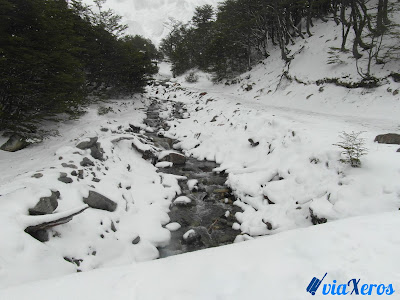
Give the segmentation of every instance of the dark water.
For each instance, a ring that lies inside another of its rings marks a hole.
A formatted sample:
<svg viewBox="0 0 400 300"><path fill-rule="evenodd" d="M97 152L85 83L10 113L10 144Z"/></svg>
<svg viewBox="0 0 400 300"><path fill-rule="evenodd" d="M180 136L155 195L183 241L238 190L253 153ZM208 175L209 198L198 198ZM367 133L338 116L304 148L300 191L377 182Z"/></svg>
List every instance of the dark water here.
<svg viewBox="0 0 400 300"><path fill-rule="evenodd" d="M232 226L235 221L235 213L242 210L232 204L235 199L230 190L225 184L227 177L224 173L213 172L213 169L219 166L217 163L208 161L200 161L189 156L184 165L174 165L173 167L160 169L160 173L172 174L198 180L197 190L190 191L186 180L178 181L183 194L177 196L186 196L192 199L192 202L188 204L172 205L169 215L172 222L177 222L182 226L179 230L171 232L172 236L169 245L159 249L161 258L173 255L232 243L240 231L233 230ZM159 113L164 110L166 106L173 106L173 118L181 119L185 109L182 103L163 100L152 98L152 102L148 109L145 123L155 129L155 133L146 133L147 136L152 139L155 145L166 150L171 150L175 141L169 138L157 136L157 131L160 129L169 130L168 126L163 119L159 118ZM195 231L188 239L184 240L183 235L190 229Z"/></svg>

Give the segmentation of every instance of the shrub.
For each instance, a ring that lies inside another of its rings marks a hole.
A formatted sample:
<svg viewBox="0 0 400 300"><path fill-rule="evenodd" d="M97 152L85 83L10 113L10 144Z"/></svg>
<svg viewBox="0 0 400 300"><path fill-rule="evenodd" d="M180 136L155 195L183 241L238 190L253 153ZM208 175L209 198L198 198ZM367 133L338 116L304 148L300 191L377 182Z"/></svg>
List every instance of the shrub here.
<svg viewBox="0 0 400 300"><path fill-rule="evenodd" d="M342 162L349 164L353 167L360 167L361 165L360 157L367 154L367 148L364 147L366 141L362 138L360 136L364 131L347 133L343 131L339 137L343 140L338 143L333 145L340 147L342 150L342 154L346 157L339 160Z"/></svg>
<svg viewBox="0 0 400 300"><path fill-rule="evenodd" d="M101 106L99 107L97 112L99 116L104 115L105 115L110 112L114 112L113 108L111 107L107 107Z"/></svg>
<svg viewBox="0 0 400 300"><path fill-rule="evenodd" d="M194 83L198 82L199 76L194 72L190 72L185 78L186 82L190 83Z"/></svg>

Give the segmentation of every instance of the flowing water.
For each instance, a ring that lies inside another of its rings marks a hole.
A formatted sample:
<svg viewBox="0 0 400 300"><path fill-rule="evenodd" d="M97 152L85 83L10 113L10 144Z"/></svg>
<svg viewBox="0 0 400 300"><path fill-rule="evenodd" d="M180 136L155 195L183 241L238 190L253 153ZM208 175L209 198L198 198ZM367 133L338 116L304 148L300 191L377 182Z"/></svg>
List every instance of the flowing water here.
<svg viewBox="0 0 400 300"><path fill-rule="evenodd" d="M233 230L232 226L235 221L235 213L241 211L239 207L233 205L234 197L230 189L225 184L227 176L224 172L214 172L213 169L218 167L217 163L209 161L201 161L188 156L185 165L173 165L172 167L159 169L160 173L172 174L187 177L187 179L179 181L182 192L181 196L187 196L193 200L188 204L172 205L169 215L172 222L178 222L182 227L176 231L172 231L171 242L165 247L159 248L160 258L178 254L232 243L240 231ZM182 103L152 98L152 102L148 108L145 123L155 129L155 133L145 133L153 141L155 145L166 150L171 150L175 141L169 138L157 135L158 129L169 129L165 121L158 115L169 105L173 107L172 112L173 117L177 119L181 119L185 109ZM190 190L187 181L193 179L198 180L197 189ZM191 229L194 229L187 239L182 238L184 234Z"/></svg>

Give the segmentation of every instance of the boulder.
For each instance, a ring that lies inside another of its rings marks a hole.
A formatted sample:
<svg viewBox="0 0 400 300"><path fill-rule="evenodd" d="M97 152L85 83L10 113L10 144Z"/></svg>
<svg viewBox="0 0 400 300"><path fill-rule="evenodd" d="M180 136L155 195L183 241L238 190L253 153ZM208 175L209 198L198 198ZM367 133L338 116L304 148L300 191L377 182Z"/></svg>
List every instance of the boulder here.
<svg viewBox="0 0 400 300"><path fill-rule="evenodd" d="M400 134L390 133L387 134L377 135L374 141L379 143L388 144L399 144L400 146Z"/></svg>
<svg viewBox="0 0 400 300"><path fill-rule="evenodd" d="M187 157L182 154L175 152L171 152L163 157L160 161L166 161L171 162L175 165L183 165L186 163Z"/></svg>
<svg viewBox="0 0 400 300"><path fill-rule="evenodd" d="M39 241L41 242L45 242L49 241L49 234L47 230L45 229L41 229L36 231L30 232L26 232L28 233L34 238Z"/></svg>
<svg viewBox="0 0 400 300"><path fill-rule="evenodd" d="M51 191L51 196L47 197L41 197L39 201L35 206L34 208L29 209L29 214L32 215L40 215L49 214L53 213L56 208L58 207L58 203L57 199L59 199L60 195L61 194L57 191Z"/></svg>
<svg viewBox="0 0 400 300"><path fill-rule="evenodd" d="M68 177L67 178L67 174L63 172L59 174L61 175L59 176L58 181L68 184L73 182L72 178Z"/></svg>
<svg viewBox="0 0 400 300"><path fill-rule="evenodd" d="M10 152L14 152L22 149L28 146L30 143L27 142L26 139L16 134L14 134L9 138L7 142L3 144L0 148L2 150Z"/></svg>
<svg viewBox="0 0 400 300"><path fill-rule="evenodd" d="M138 244L139 243L141 238L139 237L141 236L137 236L136 238L132 240L132 244Z"/></svg>
<svg viewBox="0 0 400 300"><path fill-rule="evenodd" d="M254 140L250 138L249 140L248 138L249 144L250 142L251 147L255 147L259 145L259 142L254 142Z"/></svg>
<svg viewBox="0 0 400 300"><path fill-rule="evenodd" d="M62 165L61 163L62 167L67 168L77 169L77 166L73 164L62 163Z"/></svg>
<svg viewBox="0 0 400 300"><path fill-rule="evenodd" d="M78 148L82 150L88 149L92 147L97 143L98 137L92 137L94 138L89 138L89 141L85 141L81 142L77 145L75 146Z"/></svg>
<svg viewBox="0 0 400 300"><path fill-rule="evenodd" d="M101 147L100 143L97 142L96 144L91 147L90 148L91 152L91 156L95 159L102 160L104 160L103 154L105 153Z"/></svg>
<svg viewBox="0 0 400 300"><path fill-rule="evenodd" d="M192 244L201 239L201 237L194 229L190 229L190 230L186 232L183 236L183 241L187 244Z"/></svg>
<svg viewBox="0 0 400 300"><path fill-rule="evenodd" d="M400 152L400 148L396 151L399 152Z"/></svg>
<svg viewBox="0 0 400 300"><path fill-rule="evenodd" d="M88 197L83 199L84 203L89 205L89 207L108 211L112 212L116 210L118 204L108 198L94 191L89 191L89 193Z"/></svg>
<svg viewBox="0 0 400 300"><path fill-rule="evenodd" d="M67 223L67 222L71 221L74 216L79 214L86 210L89 207L80 207L76 209L70 210L68 214L64 212L59 213L51 214L44 219L42 216L31 216L29 220L32 224L25 229L25 232L29 234L33 237L43 242L48 241L48 234L47 229L63 224ZM39 218L39 220L36 219Z"/></svg>
<svg viewBox="0 0 400 300"><path fill-rule="evenodd" d="M140 127L135 126L131 124L129 124L129 126L131 129L133 133L139 133L141 129Z"/></svg>
<svg viewBox="0 0 400 300"><path fill-rule="evenodd" d="M82 161L80 163L81 166L85 167L90 166L94 166L93 160L92 162L89 158L85 157L84 157Z"/></svg>

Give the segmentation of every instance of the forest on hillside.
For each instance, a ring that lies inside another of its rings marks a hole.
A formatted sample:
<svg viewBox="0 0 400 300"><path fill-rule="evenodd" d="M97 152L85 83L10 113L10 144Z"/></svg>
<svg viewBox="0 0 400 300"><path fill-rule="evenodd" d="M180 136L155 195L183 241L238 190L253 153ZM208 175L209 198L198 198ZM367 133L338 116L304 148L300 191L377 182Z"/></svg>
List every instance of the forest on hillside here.
<svg viewBox="0 0 400 300"><path fill-rule="evenodd" d="M331 49L333 58L331 63L335 63L335 52L350 52L356 61L363 57L367 58L367 66L358 70L362 78L366 81L375 81L370 67L374 64L383 64L399 56L399 34L395 32L398 28L397 20L390 19L390 15L397 8L388 0L226 0L221 3L216 11L209 4L197 8L193 17L189 23L171 22L171 30L168 36L161 42L161 49L172 63L174 75L180 75L191 69L196 68L208 72L214 72L217 80L231 77L251 69L253 65L269 56L269 50L278 48L284 61L289 63L295 54L288 51L288 45L295 44L298 38L305 39L312 35L311 29L317 19L325 22L329 19L333 19L342 30L342 40L338 42L337 48ZM392 39L396 41L388 49L383 49L383 39Z"/></svg>
<svg viewBox="0 0 400 300"><path fill-rule="evenodd" d="M159 57L159 53L151 41L140 36L124 35L125 25L120 24L121 18L112 11L103 9L104 0L97 0L94 7L85 5L79 0L0 0L0 129L8 132L21 134L30 137L38 135L39 124L45 120L54 120L61 116L74 117L82 113L82 107L92 99L104 96L110 97L131 95L133 93L142 91L149 78L159 70L155 61Z"/></svg>

